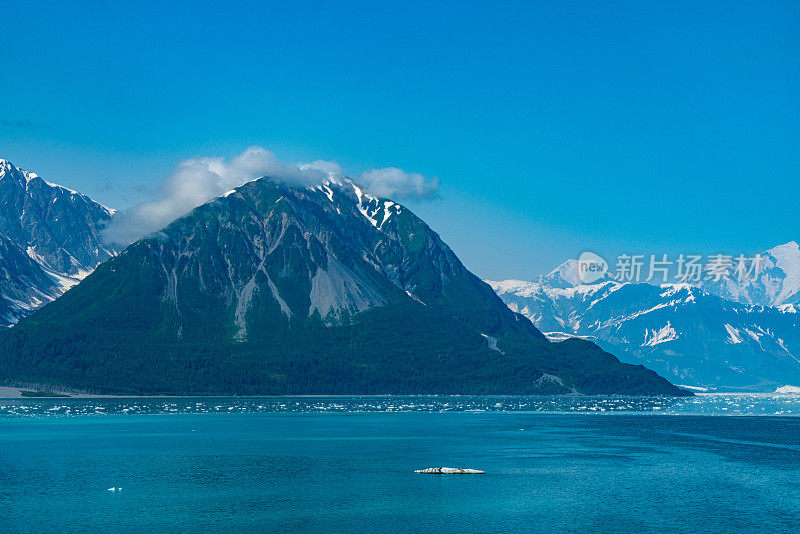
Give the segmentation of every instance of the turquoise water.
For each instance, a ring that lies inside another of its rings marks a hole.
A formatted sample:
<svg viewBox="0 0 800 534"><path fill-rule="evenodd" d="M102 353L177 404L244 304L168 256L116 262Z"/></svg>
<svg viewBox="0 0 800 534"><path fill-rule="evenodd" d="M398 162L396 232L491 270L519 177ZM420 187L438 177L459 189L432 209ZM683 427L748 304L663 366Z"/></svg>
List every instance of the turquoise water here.
<svg viewBox="0 0 800 534"><path fill-rule="evenodd" d="M798 397L715 395L691 399L470 397L135 399L0 400L0 532L422 532L800 532L800 422ZM484 469L487 475L418 476L412 470L436 465Z"/></svg>

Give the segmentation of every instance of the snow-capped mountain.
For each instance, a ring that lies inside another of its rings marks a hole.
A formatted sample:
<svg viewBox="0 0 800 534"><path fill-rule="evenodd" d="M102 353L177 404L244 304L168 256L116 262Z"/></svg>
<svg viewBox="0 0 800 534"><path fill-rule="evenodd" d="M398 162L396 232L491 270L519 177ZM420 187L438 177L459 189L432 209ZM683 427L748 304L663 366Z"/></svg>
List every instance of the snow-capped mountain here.
<svg viewBox="0 0 800 534"><path fill-rule="evenodd" d="M594 341L624 361L643 364L655 370L675 383L693 386L748 388L771 391L776 384L800 380L800 317L791 303L776 307L750 306L726 300L688 284L668 284L656 285L605 281L591 285L575 283L574 262L568 262L535 282L509 280L489 283L512 310L525 315L552 340L580 337Z"/></svg>
<svg viewBox="0 0 800 534"><path fill-rule="evenodd" d="M739 302L743 304L759 306L775 306L800 304L800 247L795 240L785 244L777 246L762 253L761 260L756 267L754 276L743 276L741 280L736 275L716 281L712 280L705 280L700 285L704 290L728 300Z"/></svg>
<svg viewBox="0 0 800 534"><path fill-rule="evenodd" d="M312 188L263 178L247 183L181 217L156 234L135 243L101 265L80 284L0 336L0 379L59 384L114 392L239 393L641 393L677 395L683 393L647 368L623 364L591 343L579 340L551 344L528 320L508 309L487 284L468 271L441 238L405 206L369 194L344 177L334 177Z"/></svg>
<svg viewBox="0 0 800 534"><path fill-rule="evenodd" d="M100 263L115 254L113 247L105 242L101 234L103 224L109 220L114 211L70 189L48 182L34 173L22 170L6 160L0 160L0 327L10 326L42 304L52 300L77 283L88 274Z"/></svg>

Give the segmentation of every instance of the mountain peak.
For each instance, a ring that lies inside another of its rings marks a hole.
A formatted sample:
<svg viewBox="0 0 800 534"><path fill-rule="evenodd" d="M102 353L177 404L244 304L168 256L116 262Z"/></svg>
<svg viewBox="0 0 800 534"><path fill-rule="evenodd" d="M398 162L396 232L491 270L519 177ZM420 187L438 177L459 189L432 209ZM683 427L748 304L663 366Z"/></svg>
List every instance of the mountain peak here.
<svg viewBox="0 0 800 534"><path fill-rule="evenodd" d="M546 275L542 277L542 281L553 287L563 288L580 286L582 282L579 276L578 267L579 262L574 259L568 259Z"/></svg>
<svg viewBox="0 0 800 534"><path fill-rule="evenodd" d="M576 288L582 286L593 286L614 280L606 273L595 281L586 282L581 278L579 270L581 265L581 261L573 259L568 259L546 275L540 277L539 282L549 287L560 289Z"/></svg>
<svg viewBox="0 0 800 534"><path fill-rule="evenodd" d="M0 239L6 241L4 254L0 255L0 326L7 326L36 307L56 297L77 283L100 263L114 254L114 250L101 236L102 227L114 211L73 190L48 182L35 173L23 170L4 159L0 161Z"/></svg>
<svg viewBox="0 0 800 534"><path fill-rule="evenodd" d="M16 182L27 191L33 181L35 186L41 186L47 188L60 190L71 196L77 196L88 200L103 207L109 216L113 215L116 211L92 200L88 197L68 187L48 181L43 178L35 172L28 171L16 166L8 160L0 159L0 181L7 177L11 179L16 179Z"/></svg>
<svg viewBox="0 0 800 534"><path fill-rule="evenodd" d="M28 171L18 167L8 160L4 159L0 159L0 180L7 178L15 178L20 183L24 182L26 184L35 178L40 178L36 173Z"/></svg>
<svg viewBox="0 0 800 534"><path fill-rule="evenodd" d="M782 256L788 254L794 254L800 256L800 246L797 241L792 240L788 242L774 247L764 252L765 255L770 255L774 256L778 255Z"/></svg>

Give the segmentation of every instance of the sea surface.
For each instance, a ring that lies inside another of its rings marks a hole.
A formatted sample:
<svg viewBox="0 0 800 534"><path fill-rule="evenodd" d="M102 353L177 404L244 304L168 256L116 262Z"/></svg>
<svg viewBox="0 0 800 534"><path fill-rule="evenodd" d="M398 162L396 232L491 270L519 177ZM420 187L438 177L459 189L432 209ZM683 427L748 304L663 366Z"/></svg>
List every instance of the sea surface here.
<svg viewBox="0 0 800 534"><path fill-rule="evenodd" d="M0 533L301 532L340 533L629 532L800 533L800 396L711 394L686 399L624 397L316 397L0 400ZM413 470L441 466L481 469L486 475L421 475Z"/></svg>

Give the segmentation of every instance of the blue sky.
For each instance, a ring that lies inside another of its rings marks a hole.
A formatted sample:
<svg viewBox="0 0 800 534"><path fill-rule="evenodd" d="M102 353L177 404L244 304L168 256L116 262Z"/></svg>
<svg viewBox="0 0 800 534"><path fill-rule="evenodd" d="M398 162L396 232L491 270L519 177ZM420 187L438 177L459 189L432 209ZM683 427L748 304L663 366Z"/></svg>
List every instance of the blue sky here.
<svg viewBox="0 0 800 534"><path fill-rule="evenodd" d="M3 2L4 43L0 55L4 75L0 90L0 156L120 209L142 201L182 159L201 156L234 156L253 144L266 147L285 161L334 160L353 175L374 167L395 166L441 180L439 200L406 202L445 238L468 267L484 278L531 278L588 249L610 258L620 253L676 253L756 252L800 237L797 208L800 179L800 5L796 2L646 2L352 3L317 2L139 3L87 2Z"/></svg>

